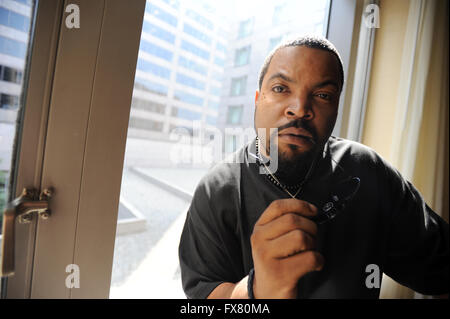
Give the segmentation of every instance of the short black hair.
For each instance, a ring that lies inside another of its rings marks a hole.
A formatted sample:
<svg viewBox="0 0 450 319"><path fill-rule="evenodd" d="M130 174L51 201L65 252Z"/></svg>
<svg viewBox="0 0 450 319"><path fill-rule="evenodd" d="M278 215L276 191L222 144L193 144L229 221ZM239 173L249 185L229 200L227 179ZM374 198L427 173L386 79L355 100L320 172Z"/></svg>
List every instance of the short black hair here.
<svg viewBox="0 0 450 319"><path fill-rule="evenodd" d="M337 58L339 66L341 89L341 91L344 83L344 77L343 64L340 55L334 45L324 37L316 35L304 35L298 37L286 40L275 47L269 54L266 58L262 66L259 74L258 83L259 91L261 91L262 83L271 61L274 55L278 50L286 47L299 46L304 46L309 48L325 50L333 54Z"/></svg>

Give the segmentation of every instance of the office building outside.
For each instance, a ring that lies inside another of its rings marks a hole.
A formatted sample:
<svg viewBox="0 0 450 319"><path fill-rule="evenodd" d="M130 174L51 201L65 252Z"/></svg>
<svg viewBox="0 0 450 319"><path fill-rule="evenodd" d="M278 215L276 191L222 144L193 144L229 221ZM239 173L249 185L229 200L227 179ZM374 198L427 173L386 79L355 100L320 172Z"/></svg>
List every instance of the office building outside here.
<svg viewBox="0 0 450 319"><path fill-rule="evenodd" d="M156 0L147 2L146 6L137 66L128 134L128 138L141 138L168 141L170 133L176 128L182 127L192 134L193 121L198 121L205 128L214 128L217 123L221 92L228 45L228 22L220 14L219 10L209 7L207 1L184 1Z"/></svg>
<svg viewBox="0 0 450 319"><path fill-rule="evenodd" d="M226 65L223 82L223 94L220 102L218 127L225 133L224 151L228 153L234 151L245 143L245 137L251 138L255 136L254 131L254 102L255 92L258 88L258 78L260 69L268 53L278 44L287 38L300 34L317 34L326 36L328 22L329 6L329 0L308 1L294 0L286 1L264 1L265 10L261 13L256 10L247 12L254 15L245 16L232 25L228 59ZM249 136L249 131L254 134Z"/></svg>

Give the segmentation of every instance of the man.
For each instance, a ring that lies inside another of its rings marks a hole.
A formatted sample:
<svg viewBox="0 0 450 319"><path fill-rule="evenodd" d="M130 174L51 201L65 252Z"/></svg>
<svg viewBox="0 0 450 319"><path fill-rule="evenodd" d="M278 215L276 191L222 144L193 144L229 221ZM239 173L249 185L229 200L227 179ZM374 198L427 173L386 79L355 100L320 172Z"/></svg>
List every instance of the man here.
<svg viewBox="0 0 450 319"><path fill-rule="evenodd" d="M179 253L183 285L186 295L193 298L379 298L380 283L368 270L383 272L399 282L423 294L432 295L448 293L449 263L449 226L426 205L417 190L372 150L360 144L330 136L336 120L344 78L341 59L335 48L326 39L314 37L301 37L278 46L266 60L260 74L259 89L255 97L255 126L258 138L237 152L236 156L240 163L219 163L202 180L197 188L189 210L179 246ZM324 214L331 205L340 203L340 192L353 180L348 202L335 217L327 221ZM276 171L267 164L278 159ZM271 143L276 143L277 151L272 152ZM277 128L276 135L269 128Z"/></svg>

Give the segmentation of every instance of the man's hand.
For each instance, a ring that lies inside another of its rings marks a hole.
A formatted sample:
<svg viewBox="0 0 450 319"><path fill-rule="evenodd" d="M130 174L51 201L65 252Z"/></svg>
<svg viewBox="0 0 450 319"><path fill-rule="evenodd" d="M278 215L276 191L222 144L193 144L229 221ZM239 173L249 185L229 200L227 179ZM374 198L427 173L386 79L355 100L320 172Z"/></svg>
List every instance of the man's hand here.
<svg viewBox="0 0 450 319"><path fill-rule="evenodd" d="M317 213L317 208L313 205L299 199L283 199L273 201L263 213L255 224L251 238L251 242L255 273L253 288L255 298L297 298L297 281L308 272L321 270L323 266L323 256L315 250L315 237L317 233L317 225L306 217L314 217Z"/></svg>

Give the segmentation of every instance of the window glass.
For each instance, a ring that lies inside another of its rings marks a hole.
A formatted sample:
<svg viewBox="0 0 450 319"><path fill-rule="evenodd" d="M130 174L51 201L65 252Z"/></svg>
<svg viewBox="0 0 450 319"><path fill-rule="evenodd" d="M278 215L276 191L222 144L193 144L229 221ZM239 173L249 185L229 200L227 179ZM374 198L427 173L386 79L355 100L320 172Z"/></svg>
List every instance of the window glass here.
<svg viewBox="0 0 450 319"><path fill-rule="evenodd" d="M205 75L207 74L207 66L203 65L192 60L186 58L182 56L180 56L178 60L178 65L193 71L200 74Z"/></svg>
<svg viewBox="0 0 450 319"><path fill-rule="evenodd" d="M188 41L184 40L183 39L181 46L182 49L194 54L206 60L209 60L210 54L208 51L197 46Z"/></svg>
<svg viewBox="0 0 450 319"><path fill-rule="evenodd" d="M329 7L329 0L302 1L298 0L256 0L234 1L188 0L147 0L135 80L123 173L110 298L185 298L181 287L178 254L179 237L192 196L199 181L212 166L243 145L240 131L253 132L254 98L259 70L267 52L288 34L299 33L322 33L328 23L326 19Z"/></svg>
<svg viewBox="0 0 450 319"><path fill-rule="evenodd" d="M252 33L253 29L253 25L254 19L253 17L250 18L240 22L239 27L238 37L241 38L248 36Z"/></svg>
<svg viewBox="0 0 450 319"><path fill-rule="evenodd" d="M26 106L24 102L26 95L24 74L28 67L27 53L30 42L30 22L34 9L34 5L31 0L11 1L4 0L0 2L0 237L2 230L2 216L6 203L10 199L9 186L14 184L13 176L10 169L15 165L14 159L17 162L19 154L14 154L14 150L20 149L20 145L16 145L20 140L16 136L21 130L23 110Z"/></svg>
<svg viewBox="0 0 450 319"><path fill-rule="evenodd" d="M232 78L231 81L231 88L230 95L233 96L237 96L244 95L246 91L246 88L247 76L241 76L243 77L236 78Z"/></svg>
<svg viewBox="0 0 450 319"><path fill-rule="evenodd" d="M230 106L228 107L227 118L227 124L231 124L233 125L240 124L241 122L243 107L244 106L240 105L238 106Z"/></svg>
<svg viewBox="0 0 450 319"><path fill-rule="evenodd" d="M178 20L175 16L169 13L157 6L151 3L147 3L146 8L146 12L156 17L162 21L166 23L175 27L177 26Z"/></svg>
<svg viewBox="0 0 450 319"><path fill-rule="evenodd" d="M174 94L174 98L177 100L191 104L201 106L203 105L203 98L200 97L190 93L184 92L180 90L176 90Z"/></svg>
<svg viewBox="0 0 450 319"><path fill-rule="evenodd" d="M143 25L143 32L150 34L160 39L170 43L174 44L175 40L175 36L176 35L171 32L159 27L152 23L148 21L144 20Z"/></svg>
<svg viewBox="0 0 450 319"><path fill-rule="evenodd" d="M204 33L193 27L188 24L185 23L183 29L184 32L204 42L209 45L212 43L211 37L208 36Z"/></svg>
<svg viewBox="0 0 450 319"><path fill-rule="evenodd" d="M248 64L250 61L250 56L251 46L245 46L247 47L240 48L235 51L235 58L234 62L235 66L240 66Z"/></svg>
<svg viewBox="0 0 450 319"><path fill-rule="evenodd" d="M182 84L201 90L204 90L206 86L204 82L180 73L177 73L176 78L176 82Z"/></svg>

